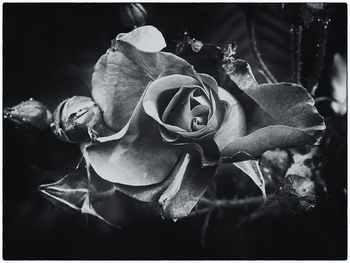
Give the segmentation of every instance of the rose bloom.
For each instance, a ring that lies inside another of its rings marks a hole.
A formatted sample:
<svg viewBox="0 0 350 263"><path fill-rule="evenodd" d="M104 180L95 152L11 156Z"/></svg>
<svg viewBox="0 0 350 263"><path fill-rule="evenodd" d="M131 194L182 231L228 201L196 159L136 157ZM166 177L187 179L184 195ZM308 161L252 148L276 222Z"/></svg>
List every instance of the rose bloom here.
<svg viewBox="0 0 350 263"><path fill-rule="evenodd" d="M85 159L96 174L107 182L114 189L141 201L159 203L160 210L166 217L176 219L188 215L205 191L218 165L225 162L234 163L241 167L255 159L268 150L279 147L286 147L316 143L325 127L323 120L313 105L314 101L305 89L299 85L288 83L266 84L258 85L247 64L240 60L235 61L228 70L231 84L224 89L220 87L215 79L207 74L197 73L194 67L183 59L173 54L161 51L166 45L162 35L157 29L151 26L144 26L135 29L129 33L118 35L109 50L97 61L92 78L92 98L102 111L104 124L113 131L97 138L97 141L83 144L82 149Z"/></svg>

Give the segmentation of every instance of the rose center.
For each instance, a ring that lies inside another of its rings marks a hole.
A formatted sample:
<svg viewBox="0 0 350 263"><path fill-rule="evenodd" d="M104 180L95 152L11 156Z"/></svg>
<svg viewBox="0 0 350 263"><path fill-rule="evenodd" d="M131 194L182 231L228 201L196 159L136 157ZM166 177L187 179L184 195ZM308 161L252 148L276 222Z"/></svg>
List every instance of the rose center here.
<svg viewBox="0 0 350 263"><path fill-rule="evenodd" d="M191 124L191 129L192 131L196 131L201 129L205 127L207 125L209 114L209 107L206 105L201 105L198 105L192 109L191 113L192 117Z"/></svg>

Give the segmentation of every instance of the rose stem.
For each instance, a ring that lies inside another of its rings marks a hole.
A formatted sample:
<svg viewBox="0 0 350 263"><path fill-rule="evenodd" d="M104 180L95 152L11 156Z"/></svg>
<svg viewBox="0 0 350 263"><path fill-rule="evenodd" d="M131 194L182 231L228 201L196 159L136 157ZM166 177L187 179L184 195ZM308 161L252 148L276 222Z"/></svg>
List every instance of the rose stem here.
<svg viewBox="0 0 350 263"><path fill-rule="evenodd" d="M271 83L277 83L277 81L276 79L269 70L266 65L262 59L261 55L257 47L255 32L255 17L247 16L246 21L247 19L247 28L249 39L250 45L252 50L255 57L259 63L261 68Z"/></svg>
<svg viewBox="0 0 350 263"><path fill-rule="evenodd" d="M292 39L293 51L292 61L293 75L293 79L297 84L301 84L301 69L302 65L301 60L301 51L302 31L302 26L300 25L296 27L297 26L292 25L291 32L292 30Z"/></svg>

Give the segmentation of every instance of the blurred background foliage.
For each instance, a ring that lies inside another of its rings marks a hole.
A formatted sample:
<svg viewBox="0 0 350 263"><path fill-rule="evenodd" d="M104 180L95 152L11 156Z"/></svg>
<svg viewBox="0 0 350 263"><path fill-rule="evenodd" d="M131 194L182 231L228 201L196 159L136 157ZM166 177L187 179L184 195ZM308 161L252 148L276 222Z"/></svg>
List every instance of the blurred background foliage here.
<svg viewBox="0 0 350 263"><path fill-rule="evenodd" d="M110 45L112 39L120 32L127 32L134 23L142 23L143 18L162 32L168 44L167 51L173 52L184 39L184 32L205 44L211 43L223 48L230 43L236 43L235 58L244 59L250 64L259 83L266 82L249 43L247 22L254 18L256 40L262 59L278 81L300 82L311 92L316 100L318 109L325 118L327 129L320 146L314 151L309 148L271 151L260 160L267 183L268 192L280 191L278 202L269 202L263 210L258 204L216 209L209 214L191 216L175 223L153 216L146 207L120 194L120 199L115 200L113 215L123 228L118 230L95 218L77 214L55 207L42 196L37 189L40 184L53 182L75 169L81 157L77 145L62 143L52 136L50 130L22 129L13 123L5 120L3 125L3 254L5 259L345 259L347 244L346 196L347 192L347 116L341 108L346 109L344 73L346 69L347 47L347 4L143 4L144 9L130 10L130 6L123 4L4 4L3 37L3 106L12 106L32 97L45 103L52 112L63 99L76 95L88 96L93 65ZM258 195L259 191L249 178L238 173L233 176L224 165L217 175L217 186L207 192L208 197L214 194L219 199L231 199ZM292 199L299 194L300 186L307 186L306 179L316 183L316 207L312 208L315 200L305 199ZM189 57L192 63L201 67L198 71L211 71L211 63L200 63L212 59L202 46L203 51ZM290 165L296 156L294 170L299 171L305 166L316 171L307 179L296 177ZM288 180L281 189L276 189L276 180ZM124 14L136 11L136 20L131 20ZM289 172L291 179L273 176Z"/></svg>

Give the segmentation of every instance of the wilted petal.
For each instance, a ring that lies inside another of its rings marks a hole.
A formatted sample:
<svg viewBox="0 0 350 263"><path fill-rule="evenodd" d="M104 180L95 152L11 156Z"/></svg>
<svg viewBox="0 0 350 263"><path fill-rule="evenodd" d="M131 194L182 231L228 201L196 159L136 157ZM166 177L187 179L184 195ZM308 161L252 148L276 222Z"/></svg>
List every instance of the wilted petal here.
<svg viewBox="0 0 350 263"><path fill-rule="evenodd" d="M230 78L240 89L244 90L250 88L256 88L258 85L248 63L243 60L238 59L228 63L224 64L224 68L226 72L226 73Z"/></svg>
<svg viewBox="0 0 350 263"><path fill-rule="evenodd" d="M149 82L155 80L164 69L189 66L187 62L171 53L159 52L164 46L164 39L158 30L150 26L146 26L138 28L127 34L119 35L115 41L114 46L108 50L106 54L101 57L95 66L95 70L92 79L92 96L104 113L104 120L109 127L118 132L127 123L131 116L133 111Z"/></svg>

